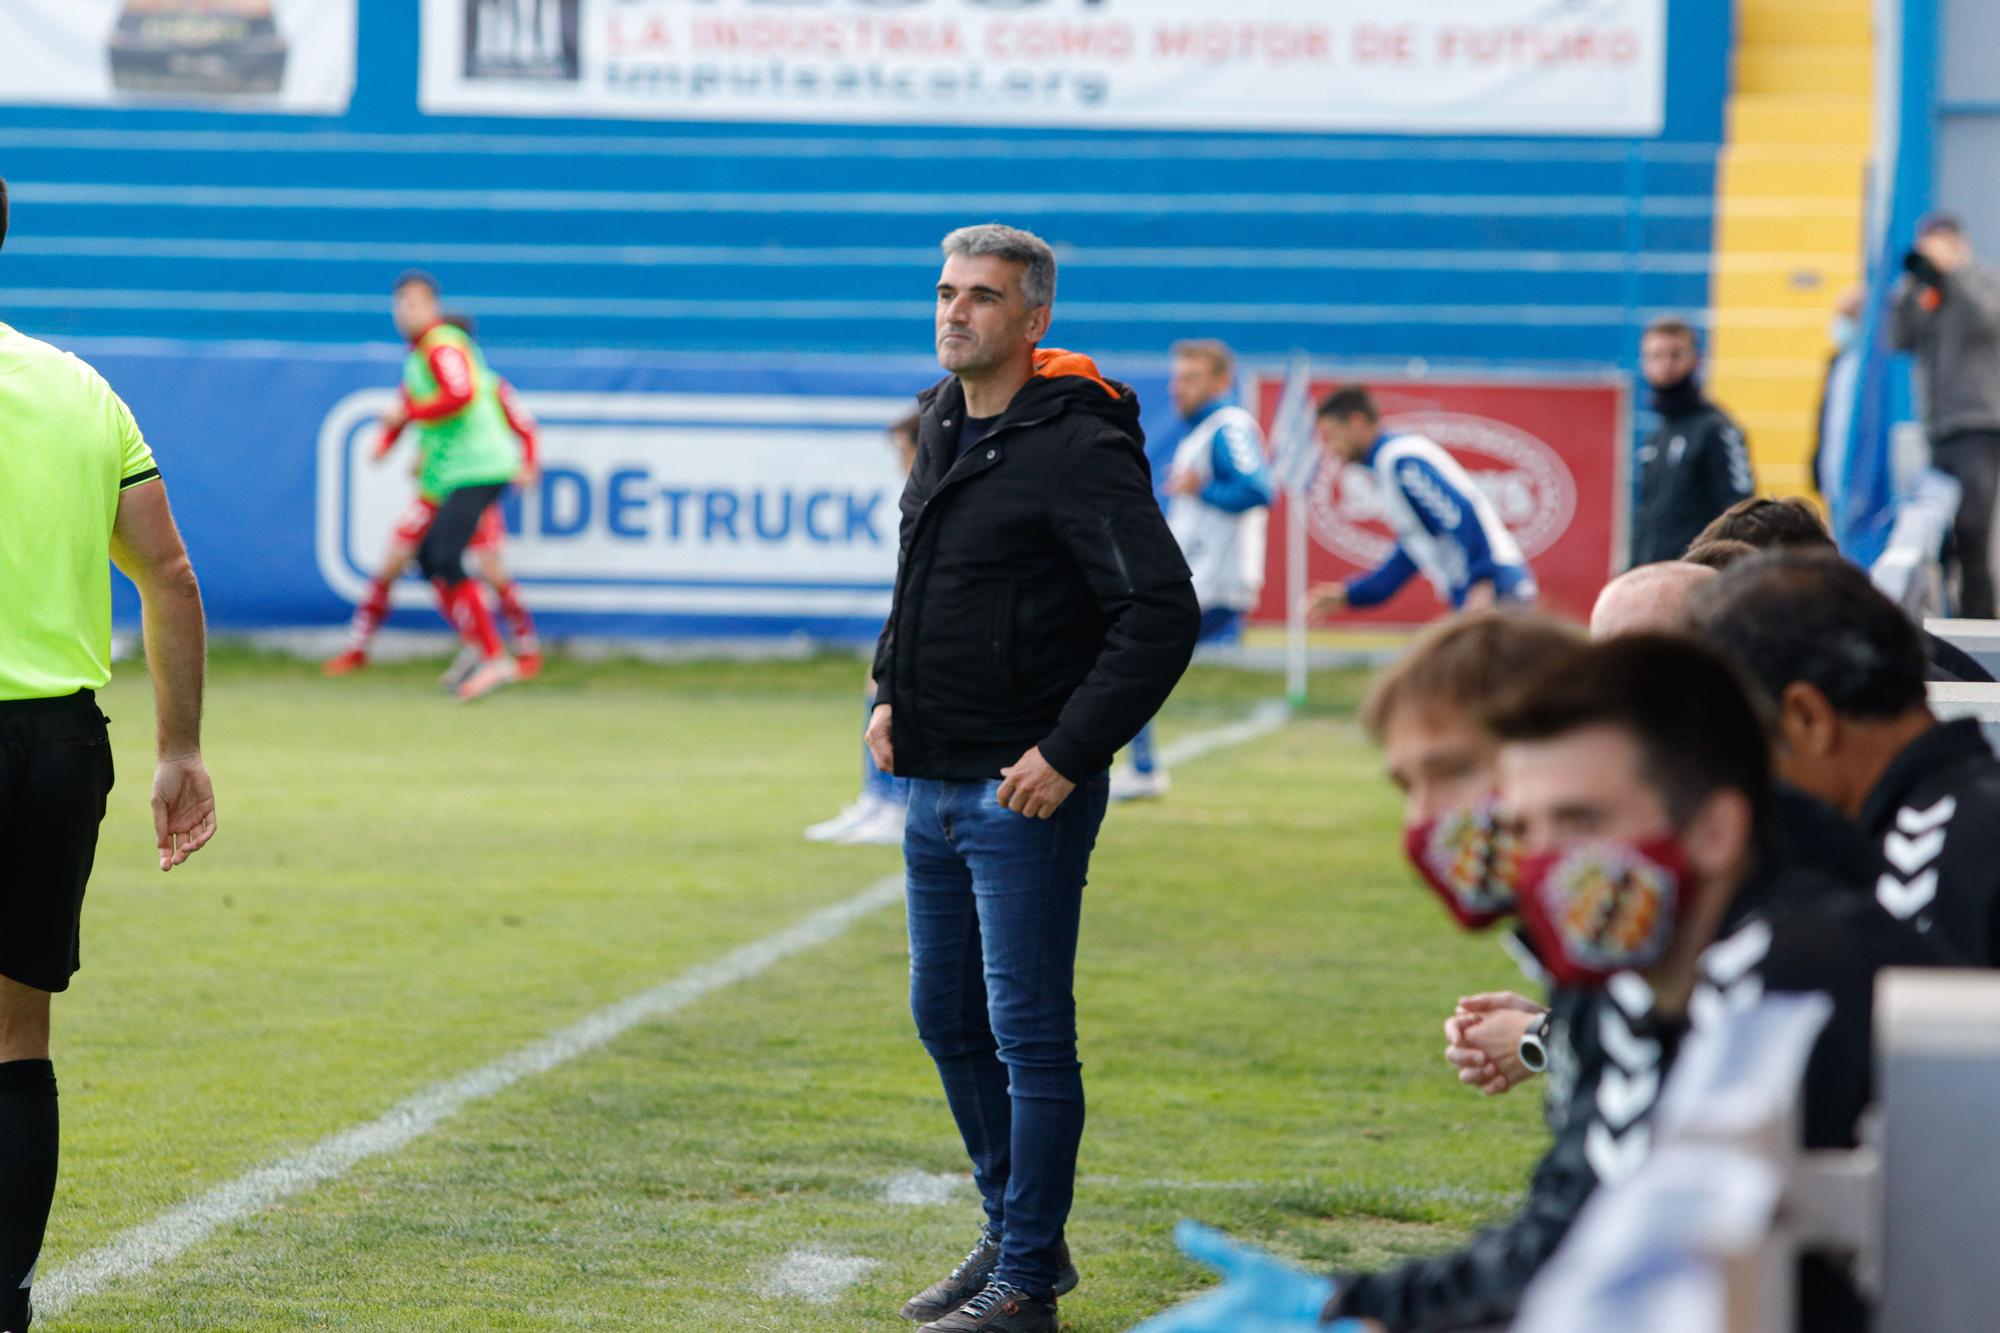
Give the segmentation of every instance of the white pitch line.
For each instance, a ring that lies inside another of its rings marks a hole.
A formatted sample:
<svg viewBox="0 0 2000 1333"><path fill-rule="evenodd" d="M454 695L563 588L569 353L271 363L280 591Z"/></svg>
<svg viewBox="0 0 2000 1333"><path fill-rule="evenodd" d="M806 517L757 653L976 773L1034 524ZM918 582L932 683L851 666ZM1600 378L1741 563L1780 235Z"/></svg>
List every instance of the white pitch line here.
<svg viewBox="0 0 2000 1333"><path fill-rule="evenodd" d="M283 1199L342 1176L361 1162L398 1151L473 1103L486 1100L528 1077L547 1072L600 1047L640 1024L666 1017L711 993L758 976L779 962L833 941L866 916L903 899L904 883L901 873L882 878L857 895L813 913L793 925L611 1005L487 1065L417 1092L370 1122L334 1134L301 1153L270 1163L195 1197L80 1256L34 1283L37 1312L51 1318L117 1280L136 1277L179 1256L224 1226L258 1212ZM1161 750L1168 762L1181 762L1265 735L1283 725L1286 714L1281 704L1260 706L1247 720L1184 737Z"/></svg>
<svg viewBox="0 0 2000 1333"><path fill-rule="evenodd" d="M879 880L861 893L812 914L792 926L694 968L669 981L600 1010L490 1064L416 1093L374 1120L328 1137L301 1153L261 1167L190 1200L74 1260L34 1284L36 1309L50 1317L117 1280L137 1276L182 1254L221 1227L314 1186L338 1178L363 1161L397 1151L474 1102L487 1099L528 1077L549 1071L602 1046L641 1023L665 1017L714 992L763 973L781 961L834 940L862 918L903 899L904 882L900 873Z"/></svg>
<svg viewBox="0 0 2000 1333"><path fill-rule="evenodd" d="M1194 733L1162 746L1160 752L1162 760L1168 765L1189 761L1216 750L1242 744L1272 733L1284 726L1290 716L1290 709L1283 700L1272 700L1257 705L1248 717L1239 722Z"/></svg>

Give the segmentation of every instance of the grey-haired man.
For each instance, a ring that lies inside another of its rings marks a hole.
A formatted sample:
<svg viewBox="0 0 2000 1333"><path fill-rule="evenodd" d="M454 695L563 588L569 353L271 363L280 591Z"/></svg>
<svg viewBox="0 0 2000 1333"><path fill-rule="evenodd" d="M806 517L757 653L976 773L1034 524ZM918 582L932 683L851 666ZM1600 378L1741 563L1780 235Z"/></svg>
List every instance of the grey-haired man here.
<svg viewBox="0 0 2000 1333"><path fill-rule="evenodd" d="M1057 266L1051 248L1030 233L992 223L951 232L937 289L936 347L948 377L922 395L917 459L901 501L900 553L894 600L873 668L878 694L867 737L879 766L911 781L905 841L913 1013L973 1166L987 1221L965 1262L902 1309L928 1333L1057 1333L1056 1299L1078 1282L1064 1239L1084 1114L1072 983L1082 890L1107 798L1109 761L1165 701L1192 656L1200 616L1188 569L1154 499L1133 391L1100 375L1089 357L1039 346L1050 324Z"/></svg>

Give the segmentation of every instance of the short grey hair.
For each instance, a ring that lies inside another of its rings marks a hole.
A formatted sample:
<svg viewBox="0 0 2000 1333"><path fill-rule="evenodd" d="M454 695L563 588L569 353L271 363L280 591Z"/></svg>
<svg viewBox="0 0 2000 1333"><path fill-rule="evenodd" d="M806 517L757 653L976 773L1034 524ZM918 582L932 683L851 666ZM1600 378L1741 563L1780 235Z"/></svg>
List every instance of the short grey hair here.
<svg viewBox="0 0 2000 1333"><path fill-rule="evenodd" d="M994 256L1022 264L1021 291L1029 308L1051 305L1055 294L1057 270L1056 256L1049 244L1031 232L997 223L964 226L943 237L941 248L945 256Z"/></svg>

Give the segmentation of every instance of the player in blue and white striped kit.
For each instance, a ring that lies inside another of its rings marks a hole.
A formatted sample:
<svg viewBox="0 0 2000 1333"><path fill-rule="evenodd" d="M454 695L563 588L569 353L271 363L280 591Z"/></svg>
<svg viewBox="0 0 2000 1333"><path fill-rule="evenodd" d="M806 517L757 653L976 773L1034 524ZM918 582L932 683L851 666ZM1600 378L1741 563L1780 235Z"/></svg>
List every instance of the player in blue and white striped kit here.
<svg viewBox="0 0 2000 1333"><path fill-rule="evenodd" d="M1519 546L1491 503L1460 464L1432 440L1413 434L1394 435L1381 432L1379 412L1365 387L1345 386L1328 395L1319 406L1317 427L1321 446L1333 460L1369 466L1375 475L1385 518L1397 539L1393 552L1378 568L1346 582L1315 587L1310 596L1314 615L1379 605L1395 594L1414 574L1422 573L1454 610L1480 609L1498 604L1532 605L1539 591Z"/></svg>
<svg viewBox="0 0 2000 1333"><path fill-rule="evenodd" d="M1169 393L1184 430L1161 457L1148 452L1168 523L1190 569L1201 614L1200 643L1231 643L1240 639L1245 618L1259 601L1264 583L1268 510L1275 492L1260 426L1235 393L1235 356L1229 347L1218 340L1196 339L1177 342L1171 350ZM1156 754L1150 721L1129 744L1129 762L1112 773L1110 799L1123 800L1163 796L1169 785L1167 770Z"/></svg>

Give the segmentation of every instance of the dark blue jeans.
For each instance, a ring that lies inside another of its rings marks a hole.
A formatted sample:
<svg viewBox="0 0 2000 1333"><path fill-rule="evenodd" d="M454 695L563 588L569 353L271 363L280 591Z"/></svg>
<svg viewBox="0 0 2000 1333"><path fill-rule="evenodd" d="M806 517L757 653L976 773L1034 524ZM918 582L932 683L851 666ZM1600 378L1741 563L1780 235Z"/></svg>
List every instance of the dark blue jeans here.
<svg viewBox="0 0 2000 1333"><path fill-rule="evenodd" d="M1035 820L1007 811L994 799L1000 783L912 780L904 846L911 963L911 1003L919 1036L939 1071L944 1091L974 1169L988 1218L1003 1237L997 1276L1039 1297L1049 1298L1057 1278L1085 1111L1077 1049L1073 981L1082 889L1107 800L1108 776L1102 772L1081 783L1050 820Z"/></svg>

